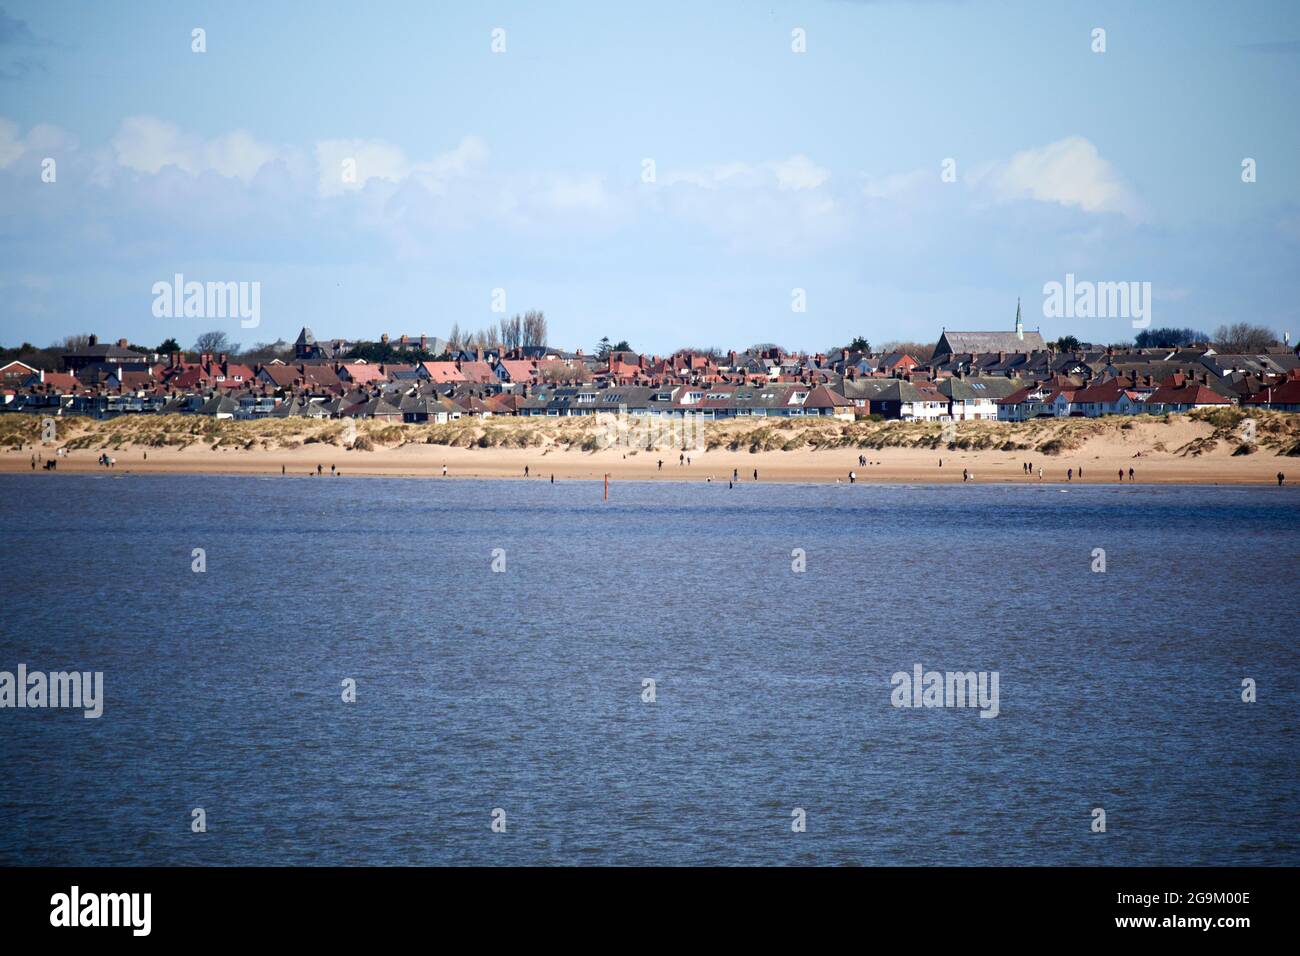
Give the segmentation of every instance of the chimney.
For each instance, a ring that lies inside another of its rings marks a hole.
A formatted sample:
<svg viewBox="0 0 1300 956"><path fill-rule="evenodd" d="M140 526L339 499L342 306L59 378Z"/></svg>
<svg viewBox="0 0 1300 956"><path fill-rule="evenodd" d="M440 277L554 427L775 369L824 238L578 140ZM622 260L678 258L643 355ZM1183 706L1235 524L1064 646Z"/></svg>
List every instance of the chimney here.
<svg viewBox="0 0 1300 956"><path fill-rule="evenodd" d="M227 353L220 353L219 359L219 363L223 366L227 365L228 357Z"/></svg>

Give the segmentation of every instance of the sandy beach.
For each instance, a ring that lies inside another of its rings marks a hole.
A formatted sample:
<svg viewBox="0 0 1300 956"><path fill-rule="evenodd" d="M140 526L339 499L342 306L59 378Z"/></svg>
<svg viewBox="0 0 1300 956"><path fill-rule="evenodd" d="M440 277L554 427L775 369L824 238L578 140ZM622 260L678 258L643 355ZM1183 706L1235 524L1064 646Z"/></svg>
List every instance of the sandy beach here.
<svg viewBox="0 0 1300 956"><path fill-rule="evenodd" d="M429 477L468 478L524 478L526 467L530 480L602 480L726 481L730 480L790 482L847 482L852 471L859 482L962 482L964 468L975 482L1021 482L1042 481L1076 481L1114 484L1132 468L1138 483L1275 484L1278 471L1300 481L1300 463L1262 441L1251 454L1242 454L1235 427L1175 415L1170 419L1084 421L1079 420L1027 423L957 423L953 445L998 442L1000 447L952 447L938 443L938 425L917 423L781 422L777 423L725 422L707 425L708 448L688 450L689 464L679 463L680 449L611 447L583 451L580 436L593 434L591 423L497 419L478 425L437 426L361 424L350 429L340 422L299 423L293 438L284 436L286 422L206 422L201 436L187 434L174 445L143 431L150 424L142 421L68 422L72 441L11 443L0 455L0 472L31 472L33 454L41 465L63 445L67 448L51 475L109 471L97 461L102 452L114 457L116 474L186 473L306 476L320 469L324 475ZM1270 427L1288 442L1297 424L1280 416ZM494 442L537 441L529 447L479 446L485 434ZM813 443L789 450L766 446L785 445L804 437ZM1073 447L1050 454L1039 450L1053 441ZM452 444L429 444L429 435L444 437ZM891 442L881 447L861 447L862 441ZM933 441L938 447L907 447L917 442ZM842 445L826 448L828 436ZM1006 443L1028 446L1006 450Z"/></svg>

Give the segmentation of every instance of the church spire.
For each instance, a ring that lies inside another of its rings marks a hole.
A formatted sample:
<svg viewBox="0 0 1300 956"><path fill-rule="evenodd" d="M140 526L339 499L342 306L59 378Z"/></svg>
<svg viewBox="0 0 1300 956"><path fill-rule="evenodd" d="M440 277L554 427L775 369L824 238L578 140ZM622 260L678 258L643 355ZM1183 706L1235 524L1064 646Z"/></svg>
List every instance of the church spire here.
<svg viewBox="0 0 1300 956"><path fill-rule="evenodd" d="M1017 339L1023 341L1024 336L1023 331L1023 324L1021 314L1020 298L1018 296L1017 303L1017 308L1015 320L1015 332Z"/></svg>

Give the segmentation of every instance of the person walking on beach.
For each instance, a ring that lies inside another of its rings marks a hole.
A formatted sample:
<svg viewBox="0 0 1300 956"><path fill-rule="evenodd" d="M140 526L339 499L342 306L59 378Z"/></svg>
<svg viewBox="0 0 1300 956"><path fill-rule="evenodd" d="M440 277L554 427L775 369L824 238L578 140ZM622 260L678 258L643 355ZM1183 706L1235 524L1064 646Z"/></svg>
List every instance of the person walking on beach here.
<svg viewBox="0 0 1300 956"><path fill-rule="evenodd" d="M850 470L849 475L850 484L854 484L856 480L856 473Z"/></svg>
<svg viewBox="0 0 1300 956"><path fill-rule="evenodd" d="M529 477L529 466L525 464L524 475L525 478Z"/></svg>
<svg viewBox="0 0 1300 956"><path fill-rule="evenodd" d="M684 452L679 455L679 466L684 466L685 462L685 457Z"/></svg>
<svg viewBox="0 0 1300 956"><path fill-rule="evenodd" d="M1285 475L1280 471L1276 475L1279 488L1284 485Z"/></svg>
<svg viewBox="0 0 1300 956"><path fill-rule="evenodd" d="M447 467L445 464L442 467L442 477L446 477L448 472Z"/></svg>
<svg viewBox="0 0 1300 956"><path fill-rule="evenodd" d="M1134 470L1131 466L1128 470L1128 476L1131 483L1134 479Z"/></svg>
<svg viewBox="0 0 1300 956"><path fill-rule="evenodd" d="M754 481L758 481L758 473L757 469L754 469L753 473L753 477Z"/></svg>
<svg viewBox="0 0 1300 956"><path fill-rule="evenodd" d="M1083 473L1083 468L1081 465L1078 471L1079 477L1082 479L1084 472Z"/></svg>
<svg viewBox="0 0 1300 956"><path fill-rule="evenodd" d="M31 458L31 469L36 471L36 456L33 454Z"/></svg>
<svg viewBox="0 0 1300 956"><path fill-rule="evenodd" d="M282 464L282 475L283 477L286 473L286 466Z"/></svg>
<svg viewBox="0 0 1300 956"><path fill-rule="evenodd" d="M1120 482L1124 481L1123 480L1124 474L1122 467L1118 471L1118 477Z"/></svg>
<svg viewBox="0 0 1300 956"><path fill-rule="evenodd" d="M317 474L318 476L323 474L323 467L322 465L318 463L317 468Z"/></svg>
<svg viewBox="0 0 1300 956"><path fill-rule="evenodd" d="M663 460L659 458L658 463L658 471L662 471L663 464Z"/></svg>
<svg viewBox="0 0 1300 956"><path fill-rule="evenodd" d="M336 466L332 464L331 467L331 473L333 476L336 472Z"/></svg>
<svg viewBox="0 0 1300 956"><path fill-rule="evenodd" d="M554 474L552 473L550 477L550 483L554 485L555 481Z"/></svg>
<svg viewBox="0 0 1300 956"><path fill-rule="evenodd" d="M733 475L732 482L738 481L738 469L733 467Z"/></svg>
<svg viewBox="0 0 1300 956"><path fill-rule="evenodd" d="M1043 477L1043 468L1039 465L1038 472L1038 479L1041 481Z"/></svg>
<svg viewBox="0 0 1300 956"><path fill-rule="evenodd" d="M1072 482L1073 474L1073 468L1069 468L1067 471L1067 480Z"/></svg>

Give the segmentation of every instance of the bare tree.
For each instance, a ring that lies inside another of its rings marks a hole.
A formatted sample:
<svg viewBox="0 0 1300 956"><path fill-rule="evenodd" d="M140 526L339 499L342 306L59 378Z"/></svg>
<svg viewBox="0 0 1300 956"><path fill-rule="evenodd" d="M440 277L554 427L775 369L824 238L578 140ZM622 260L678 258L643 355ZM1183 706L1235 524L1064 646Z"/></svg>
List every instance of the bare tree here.
<svg viewBox="0 0 1300 956"><path fill-rule="evenodd" d="M898 341L885 342L880 348L883 354L900 353L908 355L922 363L928 362L933 356L934 350L934 344L928 344L916 342Z"/></svg>
<svg viewBox="0 0 1300 956"><path fill-rule="evenodd" d="M448 345L449 349L457 349L462 347L464 336L457 321L451 328L448 334Z"/></svg>
<svg viewBox="0 0 1300 956"><path fill-rule="evenodd" d="M582 383L590 382L594 378L592 373L582 362L558 361L540 363L539 376L543 382L550 384L571 381Z"/></svg>
<svg viewBox="0 0 1300 956"><path fill-rule="evenodd" d="M508 319L504 318L500 319L500 337L502 346L507 349L513 349L523 345L523 324L522 317L517 314Z"/></svg>
<svg viewBox="0 0 1300 956"><path fill-rule="evenodd" d="M245 353L241 357L244 361L266 363L277 359L286 360L292 353L292 346L282 339L278 339L274 342L266 342L256 343Z"/></svg>
<svg viewBox="0 0 1300 956"><path fill-rule="evenodd" d="M1239 354L1265 351L1277 341L1276 333L1267 327L1241 322L1219 326L1215 332L1213 341L1218 352L1229 354Z"/></svg>
<svg viewBox="0 0 1300 956"><path fill-rule="evenodd" d="M526 346L547 346L547 323L543 312L539 310L528 310L523 317L523 339L522 344Z"/></svg>
<svg viewBox="0 0 1300 956"><path fill-rule="evenodd" d="M195 342L194 350L200 353L206 353L217 354L222 353L233 354L239 352L240 344L236 342L232 342L224 331L215 330L200 334Z"/></svg>
<svg viewBox="0 0 1300 956"><path fill-rule="evenodd" d="M67 335L61 343L56 343L55 347L59 347L60 344L63 350L69 352L78 352L84 349L91 343L92 335L88 333Z"/></svg>

